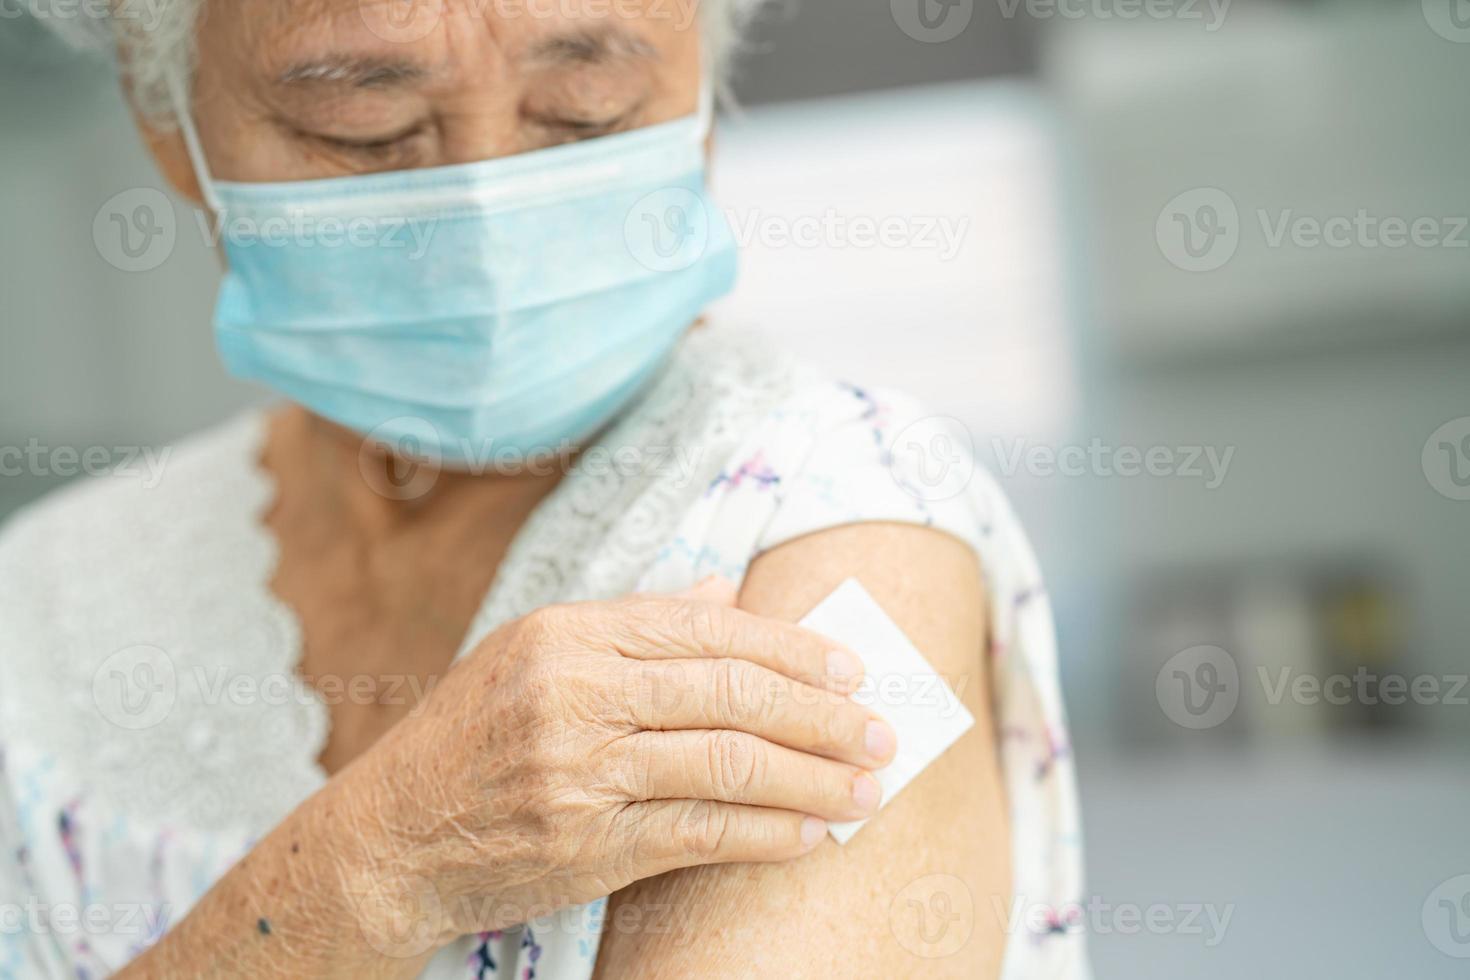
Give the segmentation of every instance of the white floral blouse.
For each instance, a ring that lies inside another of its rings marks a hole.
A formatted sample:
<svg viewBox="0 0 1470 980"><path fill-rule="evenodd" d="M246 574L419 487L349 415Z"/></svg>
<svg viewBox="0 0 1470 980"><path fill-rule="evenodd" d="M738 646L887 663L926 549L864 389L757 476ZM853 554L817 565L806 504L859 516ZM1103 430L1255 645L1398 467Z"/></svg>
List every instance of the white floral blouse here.
<svg viewBox="0 0 1470 980"><path fill-rule="evenodd" d="M0 977L105 977L160 937L258 839L326 779L317 762L329 726L325 703L295 677L301 632L292 612L269 589L276 549L261 520L275 489L257 464L265 416L253 411L176 447L157 487L116 475L70 487L17 515L0 533ZM1011 931L1005 963L1006 978L1084 977L1086 968L1076 904L1081 896L1080 852L1073 772L1056 673L1052 618L1038 567L1000 489L947 442L944 473L895 449L898 438L933 437L918 407L904 397L833 382L733 334L706 328L690 336L665 372L534 513L515 540L462 645L465 651L499 625L546 603L681 589L714 572L740 581L755 555L808 532L868 520L913 522L950 532L977 549L992 593L992 657L998 738L1012 814L1014 895L1050 913ZM596 960L605 899L510 931L463 938L433 958L425 977L588 980Z"/></svg>

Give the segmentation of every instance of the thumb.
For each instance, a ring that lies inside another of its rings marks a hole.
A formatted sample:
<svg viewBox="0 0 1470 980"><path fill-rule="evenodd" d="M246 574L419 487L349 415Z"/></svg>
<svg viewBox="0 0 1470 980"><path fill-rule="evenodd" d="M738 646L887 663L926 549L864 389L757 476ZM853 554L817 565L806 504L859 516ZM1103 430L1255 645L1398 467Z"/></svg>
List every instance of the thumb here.
<svg viewBox="0 0 1470 980"><path fill-rule="evenodd" d="M739 590L735 583L722 576L714 575L703 579L692 587L675 594L677 598L708 602L727 607L735 607Z"/></svg>

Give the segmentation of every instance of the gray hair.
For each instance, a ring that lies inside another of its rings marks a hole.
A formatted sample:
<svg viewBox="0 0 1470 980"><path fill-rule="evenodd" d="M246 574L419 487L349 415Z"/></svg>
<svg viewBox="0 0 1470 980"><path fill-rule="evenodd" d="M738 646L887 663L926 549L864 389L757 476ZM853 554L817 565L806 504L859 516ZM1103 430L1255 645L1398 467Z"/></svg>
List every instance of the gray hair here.
<svg viewBox="0 0 1470 980"><path fill-rule="evenodd" d="M102 17L88 15L88 7L94 10L101 5L83 3L77 17L47 17L47 25L75 48L95 50L115 56L126 79L129 96L138 112L154 124L167 125L174 121L174 108L170 90L171 79L188 79L192 73L195 55L194 35L197 18L205 0L108 0L109 15ZM732 64L748 25L768 0L699 0L701 26L712 75L722 95L729 95L725 87Z"/></svg>

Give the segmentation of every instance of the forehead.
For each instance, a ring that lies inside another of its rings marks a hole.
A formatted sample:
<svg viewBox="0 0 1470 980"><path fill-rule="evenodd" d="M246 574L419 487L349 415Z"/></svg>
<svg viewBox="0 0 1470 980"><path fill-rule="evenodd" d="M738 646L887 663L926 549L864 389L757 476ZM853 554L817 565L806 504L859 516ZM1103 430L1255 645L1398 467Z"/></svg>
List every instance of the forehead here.
<svg viewBox="0 0 1470 980"><path fill-rule="evenodd" d="M530 64L546 58L588 61L614 57L651 57L697 42L697 0L255 0L212 4L200 30L248 55L259 67L284 73L318 55L416 63L432 70L490 59Z"/></svg>

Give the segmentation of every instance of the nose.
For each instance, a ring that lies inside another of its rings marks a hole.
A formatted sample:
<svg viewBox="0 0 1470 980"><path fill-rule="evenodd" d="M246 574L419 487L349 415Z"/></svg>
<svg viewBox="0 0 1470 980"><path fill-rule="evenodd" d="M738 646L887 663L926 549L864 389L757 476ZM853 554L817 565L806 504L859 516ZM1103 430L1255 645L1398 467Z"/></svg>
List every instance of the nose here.
<svg viewBox="0 0 1470 980"><path fill-rule="evenodd" d="M509 100L492 97L468 95L456 104L441 109L437 114L437 124L439 129L441 162L446 165L475 162L511 155L535 148L529 143L517 106Z"/></svg>

